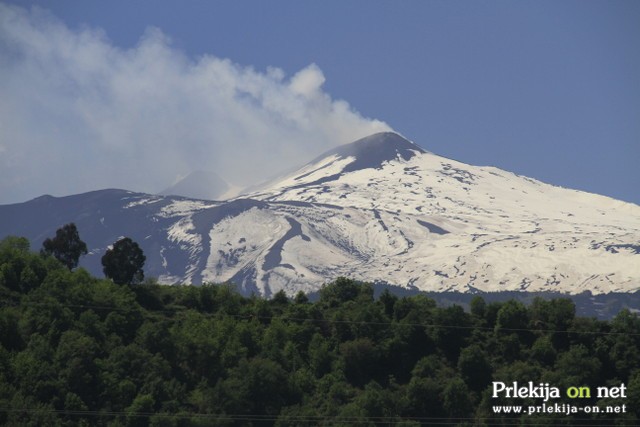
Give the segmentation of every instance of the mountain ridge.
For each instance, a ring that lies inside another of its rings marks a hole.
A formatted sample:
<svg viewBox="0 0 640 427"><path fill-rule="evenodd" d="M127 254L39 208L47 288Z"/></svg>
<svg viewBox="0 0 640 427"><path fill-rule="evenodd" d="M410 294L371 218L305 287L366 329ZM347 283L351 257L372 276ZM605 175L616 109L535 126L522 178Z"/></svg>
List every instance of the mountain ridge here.
<svg viewBox="0 0 640 427"><path fill-rule="evenodd" d="M38 198L25 204L0 206L0 236L24 230L30 239L43 239L64 223L75 222L91 249L87 260L82 263L93 272L99 272L99 253L118 236L127 235L140 243L148 257L147 276L156 276L164 283L236 282L244 292L269 295L283 289L290 294L317 290L322 284L340 276L431 291L560 291L575 294L588 290L598 293L634 291L640 288L640 206L575 190L568 190L495 168L472 166L425 151L397 134L382 132L334 149L256 191L222 202L112 190L102 194L94 192L61 201L49 201L49 209L36 208Z"/></svg>

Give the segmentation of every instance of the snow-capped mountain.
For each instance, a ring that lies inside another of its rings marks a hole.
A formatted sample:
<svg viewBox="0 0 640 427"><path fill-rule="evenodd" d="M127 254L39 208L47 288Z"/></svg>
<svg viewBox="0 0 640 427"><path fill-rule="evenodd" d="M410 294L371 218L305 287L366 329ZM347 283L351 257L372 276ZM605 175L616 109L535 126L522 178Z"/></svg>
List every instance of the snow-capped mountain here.
<svg viewBox="0 0 640 427"><path fill-rule="evenodd" d="M140 243L147 257L146 276L155 276L166 283L236 282L243 290L268 295L281 289L291 294L301 290L310 291L339 276L439 291L506 290L580 292L587 290L597 293L640 290L640 206L593 194L556 187L492 167L472 166L429 153L395 133L379 133L330 151L297 170L233 200L217 202L108 190L63 198L42 197L23 204L0 206L0 236L11 234L27 235L36 247L59 226L74 221L92 253L82 263L99 275L101 256L106 246L125 234Z"/></svg>

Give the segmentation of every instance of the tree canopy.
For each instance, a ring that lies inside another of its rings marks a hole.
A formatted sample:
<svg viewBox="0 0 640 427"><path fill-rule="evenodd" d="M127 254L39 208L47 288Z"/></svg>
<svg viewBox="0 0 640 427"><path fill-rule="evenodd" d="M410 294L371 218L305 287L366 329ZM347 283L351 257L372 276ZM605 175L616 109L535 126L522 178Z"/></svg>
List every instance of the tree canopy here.
<svg viewBox="0 0 640 427"><path fill-rule="evenodd" d="M129 284L141 283L144 278L143 268L146 258L138 244L127 237L125 237L115 242L112 248L107 250L101 260L103 267L103 271L106 277L112 279L114 283L122 285Z"/></svg>
<svg viewBox="0 0 640 427"><path fill-rule="evenodd" d="M69 269L71 270L77 267L81 256L87 254L88 252L86 243L80 239L78 230L74 223L69 223L60 228L56 232L56 236L52 238L48 238L43 242L43 246L41 253L45 255L52 255L61 262Z"/></svg>
<svg viewBox="0 0 640 427"><path fill-rule="evenodd" d="M510 302L486 304L476 297L470 313L457 306L441 307L424 295L399 297L384 293L376 299L370 285L343 278L326 285L315 303L299 293L293 300L280 292L271 299L241 296L231 284L192 286L163 286L147 282L134 286L119 286L114 280L98 279L81 269L71 271L53 258L31 253L26 239L11 237L0 243L0 425L41 426L215 426L386 425L410 426L431 425L640 425L640 317L625 309L610 321L577 317L569 300L535 301L530 305ZM576 386L627 386L627 399L589 397L578 402L564 396L546 403L598 407L627 405L627 412L613 415L599 413L555 414L545 413L517 416L492 412L492 405L541 404L538 399L491 398L491 381Z"/></svg>

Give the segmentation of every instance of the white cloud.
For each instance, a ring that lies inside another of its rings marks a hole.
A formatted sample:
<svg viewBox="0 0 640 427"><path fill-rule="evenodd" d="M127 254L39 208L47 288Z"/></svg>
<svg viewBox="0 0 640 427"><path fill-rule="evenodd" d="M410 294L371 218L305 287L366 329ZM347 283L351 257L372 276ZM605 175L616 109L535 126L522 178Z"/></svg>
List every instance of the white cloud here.
<svg viewBox="0 0 640 427"><path fill-rule="evenodd" d="M282 70L274 68L261 72L209 55L194 59L173 48L167 36L157 29L148 29L133 49L122 49L112 45L104 33L96 29L71 30L47 12L36 9L31 10L0 4L0 147L0 203L16 202L45 193L61 195L109 187L114 187L153 192L171 184L176 177L194 170L213 170L234 183L249 184L300 163L328 148L389 128L383 122L364 118L343 101L332 99L322 88L325 78L319 67L312 64L288 78Z"/></svg>
<svg viewBox="0 0 640 427"><path fill-rule="evenodd" d="M325 78L322 72L315 64L311 64L311 65L295 74L291 79L289 86L292 91L301 95L307 98L311 98L316 97L321 94L321 86L325 83Z"/></svg>

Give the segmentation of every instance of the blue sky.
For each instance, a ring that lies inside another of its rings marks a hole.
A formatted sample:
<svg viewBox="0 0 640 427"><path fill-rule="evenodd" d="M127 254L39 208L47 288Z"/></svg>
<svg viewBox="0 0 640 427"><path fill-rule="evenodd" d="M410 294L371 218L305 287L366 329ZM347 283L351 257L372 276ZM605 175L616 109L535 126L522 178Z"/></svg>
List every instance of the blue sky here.
<svg viewBox="0 0 640 427"><path fill-rule="evenodd" d="M0 203L18 202L45 193L62 195L102 186L116 186L145 191L159 191L193 169L210 168L239 183L260 168L264 176L306 160L332 145L389 126L434 153L475 165L492 165L553 184L598 193L640 204L640 1L268 1L191 2L155 1L38 1L9 1L11 16L0 35L0 78L0 96L0 161L7 176L0 175ZM225 88L216 87L218 81L227 81L249 99L224 101ZM42 179L39 172L51 174L58 167L74 171L65 179ZM147 97L138 87L147 83L168 93ZM63 145L57 154L32 161L35 154ZM168 139L184 138L189 157ZM39 132L18 123L42 122ZM119 159L149 157L149 163L128 162ZM68 166L70 162L85 161L86 167ZM175 106L159 109L169 98ZM104 89L100 79L109 79L109 89ZM151 173L155 163L164 173ZM29 9L35 4L49 12ZM203 93L217 101L197 98ZM185 87L179 79L194 81Z"/></svg>

